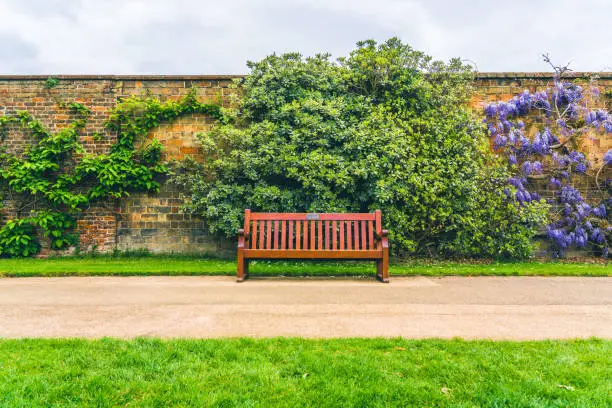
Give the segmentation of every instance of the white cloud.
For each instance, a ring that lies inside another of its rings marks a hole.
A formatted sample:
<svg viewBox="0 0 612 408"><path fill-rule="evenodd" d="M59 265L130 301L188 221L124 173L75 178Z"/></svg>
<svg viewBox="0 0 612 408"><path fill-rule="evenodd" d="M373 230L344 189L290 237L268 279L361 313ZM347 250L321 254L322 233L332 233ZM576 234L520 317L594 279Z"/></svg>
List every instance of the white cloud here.
<svg viewBox="0 0 612 408"><path fill-rule="evenodd" d="M549 51L556 62L563 63L572 60L574 70L601 70L612 65L612 28L609 23L612 12L612 3L608 0L518 0L511 2L416 0L251 0L200 1L187 0L0 0L0 38L4 43L0 50L0 73L38 73L47 74L70 73L167 73L171 74L222 73L246 73L246 60L257 60L272 52L299 51L305 54L329 51L335 56L346 55L358 40L373 38L381 41L395 34L416 48L441 59L458 56L475 61L480 71L531 71L549 69L541 61L540 54Z"/></svg>

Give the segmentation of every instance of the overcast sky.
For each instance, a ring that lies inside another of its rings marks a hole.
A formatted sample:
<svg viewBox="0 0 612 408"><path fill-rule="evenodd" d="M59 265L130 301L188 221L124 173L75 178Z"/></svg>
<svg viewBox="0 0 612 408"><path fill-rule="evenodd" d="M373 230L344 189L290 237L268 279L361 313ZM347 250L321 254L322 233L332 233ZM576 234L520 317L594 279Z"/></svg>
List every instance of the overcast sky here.
<svg viewBox="0 0 612 408"><path fill-rule="evenodd" d="M570 67L577 71L612 71L612 0L372 0L11 0L0 0L0 74L247 74L246 60L259 60L267 54L297 51L308 56L318 52L330 52L334 57L346 55L357 41L370 38L381 41L396 35L414 47L440 59L459 57L473 61L480 71L549 71L539 55L547 51L558 64L571 63Z"/></svg>

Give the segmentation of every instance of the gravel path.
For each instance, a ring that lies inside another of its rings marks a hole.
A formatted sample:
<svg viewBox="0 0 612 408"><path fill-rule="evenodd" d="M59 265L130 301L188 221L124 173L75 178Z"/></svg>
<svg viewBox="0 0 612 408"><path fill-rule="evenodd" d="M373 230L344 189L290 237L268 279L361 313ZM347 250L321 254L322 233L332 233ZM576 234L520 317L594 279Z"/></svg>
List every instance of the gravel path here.
<svg viewBox="0 0 612 408"><path fill-rule="evenodd" d="M389 285L370 280L253 279L237 285L232 277L72 277L68 278L16 278L0 279L0 337L100 337L107 336L129 338L139 336L175 337L278 336L331 337L454 337L522 340L526 339L603 337L612 339L612 278L532 277L452 277L436 278L414 277L393 277Z"/></svg>

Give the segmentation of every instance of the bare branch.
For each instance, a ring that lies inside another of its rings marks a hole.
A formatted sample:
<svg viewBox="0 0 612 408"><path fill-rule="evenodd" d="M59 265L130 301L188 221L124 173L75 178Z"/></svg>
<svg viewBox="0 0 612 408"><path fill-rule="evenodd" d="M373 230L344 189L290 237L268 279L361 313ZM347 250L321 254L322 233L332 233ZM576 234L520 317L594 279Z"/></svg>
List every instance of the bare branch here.
<svg viewBox="0 0 612 408"><path fill-rule="evenodd" d="M552 67L555 72L555 77L558 78L562 77L565 73L572 71L569 67L569 63L563 66L558 66L552 63L552 62L548 53L544 53L546 54L542 54L543 59L546 63Z"/></svg>

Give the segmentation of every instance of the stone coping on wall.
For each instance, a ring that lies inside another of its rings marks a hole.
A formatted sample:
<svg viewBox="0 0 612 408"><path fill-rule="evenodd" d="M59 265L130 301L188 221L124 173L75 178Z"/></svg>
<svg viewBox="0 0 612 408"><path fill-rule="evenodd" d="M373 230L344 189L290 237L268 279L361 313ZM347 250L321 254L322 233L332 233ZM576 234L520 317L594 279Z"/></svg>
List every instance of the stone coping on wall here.
<svg viewBox="0 0 612 408"><path fill-rule="evenodd" d="M157 81L164 80L225 80L237 78L243 78L247 75L217 74L219 75L109 75L105 74L95 75L83 75L79 74L61 75L57 74L43 75L4 75L0 74L0 80L47 80L48 78L52 78L60 80L120 80L153 80Z"/></svg>
<svg viewBox="0 0 612 408"><path fill-rule="evenodd" d="M0 74L0 80L46 80L49 78L53 78L61 80L136 80L140 81L153 80L155 81L164 80L230 80L236 78L243 78L247 76L242 74L223 74L201 75L108 75L104 74L96 75L83 75L79 74L61 75L57 74L43 75L4 75ZM477 72L476 79L507 78L551 79L555 74L551 72ZM569 72L564 75L570 78L588 78L593 76L597 76L602 79L612 79L612 72Z"/></svg>
<svg viewBox="0 0 612 408"><path fill-rule="evenodd" d="M551 79L554 77L554 73L550 72L478 72L476 75L476 79L504 78L547 79ZM589 78L595 76L599 77L601 79L612 79L612 72L566 72L563 77L574 78Z"/></svg>

